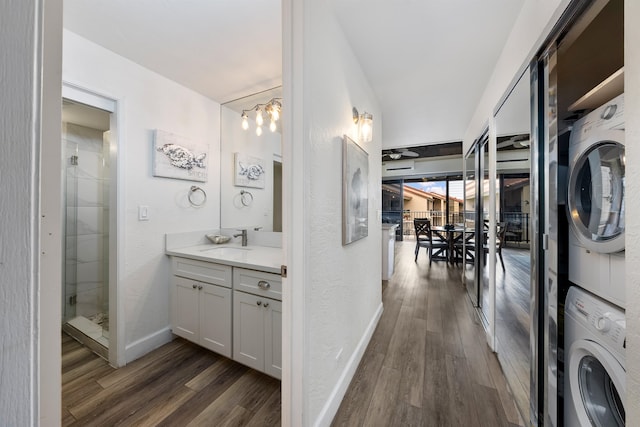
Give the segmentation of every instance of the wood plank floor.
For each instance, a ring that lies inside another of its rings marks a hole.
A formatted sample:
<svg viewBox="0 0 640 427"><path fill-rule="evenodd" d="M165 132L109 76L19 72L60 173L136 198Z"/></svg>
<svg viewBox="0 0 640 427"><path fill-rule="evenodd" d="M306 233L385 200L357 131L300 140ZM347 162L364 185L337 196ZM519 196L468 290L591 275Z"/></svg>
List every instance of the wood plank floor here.
<svg viewBox="0 0 640 427"><path fill-rule="evenodd" d="M521 414L527 418L530 410L530 362L531 358L530 343L530 255L529 249L503 248L503 253L506 272L503 273L501 268L497 268L496 287L496 320L497 354L500 362Z"/></svg>
<svg viewBox="0 0 640 427"><path fill-rule="evenodd" d="M116 370L66 334L62 336L62 426L276 426L280 424L281 393L279 381L181 339L177 339L124 367Z"/></svg>
<svg viewBox="0 0 640 427"><path fill-rule="evenodd" d="M383 285L384 312L332 426L510 426L523 425L497 359L487 346L484 333L460 280L461 268L437 261L429 268L426 252L421 250L418 262L413 261L413 242L397 242L396 275ZM68 336L63 335L62 398L63 426L276 426L280 424L280 382L181 339L177 339L120 369L116 370Z"/></svg>
<svg viewBox="0 0 640 427"><path fill-rule="evenodd" d="M503 247L503 253L505 272L498 262L496 270L496 319L497 355L510 387L513 393L516 404L523 416L528 418L530 407L529 397L530 393L530 336L529 332L530 322L530 253L528 248ZM485 306L489 303L486 293L483 298Z"/></svg>
<svg viewBox="0 0 640 427"><path fill-rule="evenodd" d="M426 251L422 248L416 264L413 257L414 242L397 242L395 274L383 287L384 312L358 369L331 426L524 426L517 410L510 390L496 356L486 344L485 334L461 282L461 267L435 261L430 268Z"/></svg>

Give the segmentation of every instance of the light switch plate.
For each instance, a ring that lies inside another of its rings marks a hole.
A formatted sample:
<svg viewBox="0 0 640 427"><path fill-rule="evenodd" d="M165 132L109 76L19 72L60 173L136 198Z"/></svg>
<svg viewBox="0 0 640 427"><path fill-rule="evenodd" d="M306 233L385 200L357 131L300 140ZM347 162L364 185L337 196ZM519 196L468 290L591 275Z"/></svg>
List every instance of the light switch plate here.
<svg viewBox="0 0 640 427"><path fill-rule="evenodd" d="M138 213L138 217L139 221L148 221L149 219L149 207L145 205L139 205Z"/></svg>

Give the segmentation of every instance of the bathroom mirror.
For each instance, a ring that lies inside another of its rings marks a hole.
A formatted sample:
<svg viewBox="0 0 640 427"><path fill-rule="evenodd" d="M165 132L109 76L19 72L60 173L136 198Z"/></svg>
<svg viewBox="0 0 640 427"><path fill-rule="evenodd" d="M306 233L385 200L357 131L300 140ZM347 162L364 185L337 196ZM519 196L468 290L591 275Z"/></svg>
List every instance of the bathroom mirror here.
<svg viewBox="0 0 640 427"><path fill-rule="evenodd" d="M506 227L503 240L499 245L502 262L498 258L496 268L496 325L496 352L523 420L529 420L530 370L531 351L530 346L531 306L530 259L530 162L530 77L528 68L515 85L495 115L498 183L500 189L497 193L498 211L497 221Z"/></svg>
<svg viewBox="0 0 640 427"><path fill-rule="evenodd" d="M221 228L257 228L262 231L282 231L282 190L281 119L274 120L272 125L270 118L282 102L282 86L221 104L221 115L220 192ZM260 120L257 115L262 115L262 126L259 126Z"/></svg>

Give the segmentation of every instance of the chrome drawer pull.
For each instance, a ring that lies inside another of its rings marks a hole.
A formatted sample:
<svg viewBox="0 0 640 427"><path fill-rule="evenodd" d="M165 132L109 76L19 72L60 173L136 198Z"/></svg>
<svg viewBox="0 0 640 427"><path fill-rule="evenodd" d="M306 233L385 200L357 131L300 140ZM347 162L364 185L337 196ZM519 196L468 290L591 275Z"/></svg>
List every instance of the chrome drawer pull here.
<svg viewBox="0 0 640 427"><path fill-rule="evenodd" d="M258 282L258 287L261 289L266 290L270 289L270 283L262 280Z"/></svg>

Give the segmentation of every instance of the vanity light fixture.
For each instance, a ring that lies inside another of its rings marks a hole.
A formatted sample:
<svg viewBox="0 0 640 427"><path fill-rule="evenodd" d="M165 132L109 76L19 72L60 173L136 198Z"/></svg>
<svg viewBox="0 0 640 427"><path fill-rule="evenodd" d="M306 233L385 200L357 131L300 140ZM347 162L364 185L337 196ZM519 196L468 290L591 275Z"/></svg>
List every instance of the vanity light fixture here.
<svg viewBox="0 0 640 427"><path fill-rule="evenodd" d="M242 113L241 119L242 117L242 128L245 130L247 130L249 126L248 120L248 116L246 112L244 110Z"/></svg>
<svg viewBox="0 0 640 427"><path fill-rule="evenodd" d="M248 117L248 112L255 111L256 133L257 137L263 134L262 126L264 125L265 119L264 115L266 114L270 122L269 129L273 132L277 131L277 126L276 122L279 120L282 107L282 98L273 98L265 104L258 104L251 108L252 109L243 110L241 115L242 121L242 127L245 131L249 128Z"/></svg>
<svg viewBox="0 0 640 427"><path fill-rule="evenodd" d="M353 119L354 123L358 125L358 137L360 141L365 142L369 142L372 140L373 124L373 118L372 114L365 112L363 114L359 114L358 110L353 106L352 111Z"/></svg>

